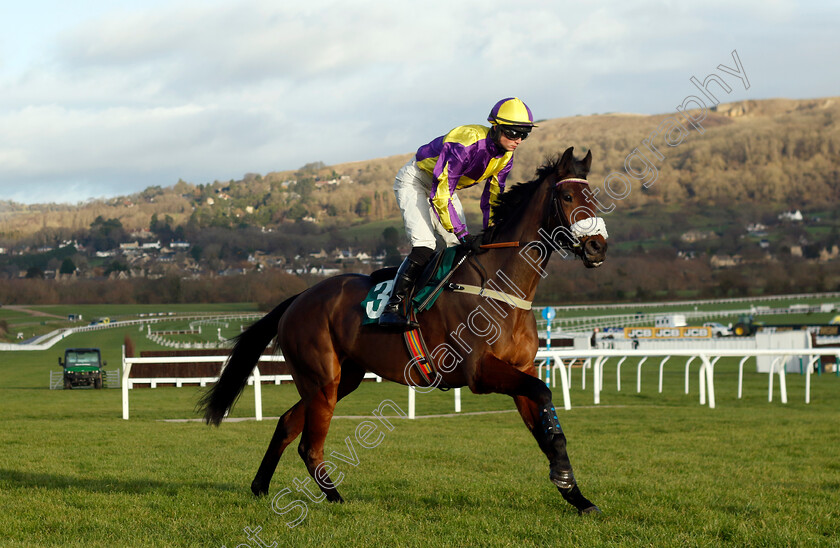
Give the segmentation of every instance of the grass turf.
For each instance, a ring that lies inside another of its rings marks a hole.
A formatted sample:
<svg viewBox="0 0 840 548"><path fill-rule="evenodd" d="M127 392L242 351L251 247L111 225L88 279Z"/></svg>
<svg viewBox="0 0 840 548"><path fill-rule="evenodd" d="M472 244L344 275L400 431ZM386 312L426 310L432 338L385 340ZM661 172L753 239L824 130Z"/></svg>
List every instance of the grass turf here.
<svg viewBox="0 0 840 548"><path fill-rule="evenodd" d="M515 412L394 421L376 448L365 449L356 442L357 466L333 459L344 476L339 488L347 504L312 503L294 486L308 477L293 443L279 464L268 498L255 499L248 488L275 426L275 420L230 422L217 429L195 422L171 423L160 419L195 417L192 408L201 391L194 387L132 390L130 421L122 421L119 390L49 391L45 383L58 352L0 353L0 409L4 418L0 464L0 537L4 546L258 546L243 529L260 527L260 539L283 546L347 545L440 546L533 546L550 544L583 546L837 546L840 541L839 379L831 373L812 377L812 404L804 404L804 376L787 375L789 403L767 402L767 375L746 374L743 399L737 400L737 360L721 360L716 367L716 410L698 405L695 369L690 396L683 393L683 367L666 368L663 394L657 393L658 367L643 370L642 393L635 392L635 368L624 365L622 392L615 392L615 368L606 367L601 406L593 407L591 390L581 390L579 369L573 373L572 411L559 411L578 481L584 493L605 512L595 519L578 517L548 480L548 464ZM387 383L366 383L339 405L333 422L325 451L347 454L345 441L385 398L407 409L407 388ZM293 385L263 387L264 414L277 416L297 400ZM509 397L464 394L463 412L513 409ZM452 394L418 395L418 415L452 412ZM272 509L272 498L283 489L292 490L274 509L300 499L308 512L299 526L286 526L299 512L280 515ZM253 416L253 392L249 387L231 416ZM121 334L98 334L113 345Z"/></svg>

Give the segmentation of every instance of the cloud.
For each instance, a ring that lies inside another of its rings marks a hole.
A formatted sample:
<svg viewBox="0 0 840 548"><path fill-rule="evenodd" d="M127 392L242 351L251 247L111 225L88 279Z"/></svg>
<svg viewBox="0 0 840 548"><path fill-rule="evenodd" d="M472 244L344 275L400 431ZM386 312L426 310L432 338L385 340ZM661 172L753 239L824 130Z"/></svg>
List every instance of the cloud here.
<svg viewBox="0 0 840 548"><path fill-rule="evenodd" d="M750 97L811 96L837 89L838 73L820 67L838 47L836 10L811 6L802 10L785 1L715 1L702 4L648 0L640 2L598 1L577 5L546 1L512 4L492 0L455 2L435 0L413 5L375 0L342 3L320 0L296 3L265 1L222 2L178 2L116 10L105 1L89 14L74 12L75 22L36 41L44 49L28 53L26 67L14 72L0 68L0 193L24 201L44 201L49 192L28 196L21 188L75 190L79 201L91 196L123 194L150 185L169 185L181 178L193 182L224 180L250 172L292 169L315 160L334 163L406 153L457 124L483 122L491 105L500 98L516 94L526 100L539 119L607 111L670 112L689 91L688 77L706 75L738 48L754 85ZM793 27L802 38L793 43L776 39ZM794 78L780 78L778 66L784 66ZM10 54L6 43L0 59Z"/></svg>

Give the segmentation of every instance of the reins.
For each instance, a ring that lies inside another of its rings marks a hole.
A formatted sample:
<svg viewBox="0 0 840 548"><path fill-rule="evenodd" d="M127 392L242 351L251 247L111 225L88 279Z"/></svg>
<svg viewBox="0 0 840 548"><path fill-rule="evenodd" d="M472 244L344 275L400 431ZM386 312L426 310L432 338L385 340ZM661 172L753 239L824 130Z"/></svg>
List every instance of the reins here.
<svg viewBox="0 0 840 548"><path fill-rule="evenodd" d="M458 292L465 292L498 299L504 299L509 302L515 301L514 306L525 309L530 309L530 303L509 295L485 289L487 274L483 265L473 252L467 250L427 297L417 308L422 311L440 290L445 287ZM467 259L481 277L481 286L462 286L450 287L456 285L448 283L455 272ZM478 247L484 249L495 249L521 247L521 241L508 241L482 244ZM558 202L557 196L553 196L551 200L554 211L558 218L563 220L562 209ZM585 179L572 177L556 182L555 188L566 182L575 182L589 185ZM576 244L572 242L572 247L580 247L579 240Z"/></svg>

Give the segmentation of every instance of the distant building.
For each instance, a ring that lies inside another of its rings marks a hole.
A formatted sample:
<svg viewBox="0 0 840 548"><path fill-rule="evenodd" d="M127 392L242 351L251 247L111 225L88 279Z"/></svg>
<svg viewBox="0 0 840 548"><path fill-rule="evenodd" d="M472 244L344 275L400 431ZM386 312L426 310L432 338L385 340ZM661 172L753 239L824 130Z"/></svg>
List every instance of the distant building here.
<svg viewBox="0 0 840 548"><path fill-rule="evenodd" d="M680 236L680 240L687 243L691 243L707 239L714 236L714 232L709 231L691 230L684 233Z"/></svg>
<svg viewBox="0 0 840 548"><path fill-rule="evenodd" d="M322 249L318 252L316 252L310 253L310 257L313 258L320 259L324 259L328 257L329 256L327 252Z"/></svg>
<svg viewBox="0 0 840 548"><path fill-rule="evenodd" d="M795 222L799 222L803 221L803 216L800 210L798 210L791 212L784 212L778 215L778 220L785 220Z"/></svg>
<svg viewBox="0 0 840 548"><path fill-rule="evenodd" d="M825 248L820 251L820 256L819 260L824 262L836 259L840 256L840 248L838 248L838 245L834 245L829 249Z"/></svg>
<svg viewBox="0 0 840 548"><path fill-rule="evenodd" d="M735 266L741 262L741 257L738 255L728 256L730 255L713 255L710 259L710 264L712 267L719 268Z"/></svg>

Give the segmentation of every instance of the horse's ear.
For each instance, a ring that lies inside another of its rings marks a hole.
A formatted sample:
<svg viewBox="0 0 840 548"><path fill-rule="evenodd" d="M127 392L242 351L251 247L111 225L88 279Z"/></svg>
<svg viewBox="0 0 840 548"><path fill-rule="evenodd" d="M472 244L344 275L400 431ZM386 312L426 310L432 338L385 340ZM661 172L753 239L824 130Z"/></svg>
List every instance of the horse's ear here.
<svg viewBox="0 0 840 548"><path fill-rule="evenodd" d="M591 165L592 159L591 149L586 152L587 153L582 161L582 164L587 174L588 173L589 173Z"/></svg>
<svg viewBox="0 0 840 548"><path fill-rule="evenodd" d="M569 167L574 159L574 147L570 147L566 149L566 150L560 160L559 165L560 168L566 170L567 172L570 171Z"/></svg>

